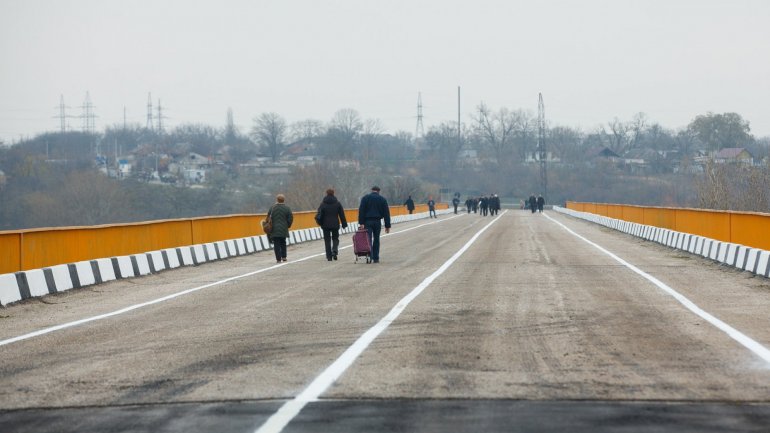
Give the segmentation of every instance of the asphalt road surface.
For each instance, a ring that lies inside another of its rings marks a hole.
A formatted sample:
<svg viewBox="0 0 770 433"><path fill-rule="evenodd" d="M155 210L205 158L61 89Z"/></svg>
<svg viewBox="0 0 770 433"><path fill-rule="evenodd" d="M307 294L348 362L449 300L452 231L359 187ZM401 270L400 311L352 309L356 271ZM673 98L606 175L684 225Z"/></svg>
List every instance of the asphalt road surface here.
<svg viewBox="0 0 770 433"><path fill-rule="evenodd" d="M554 212L538 214L515 210L496 217L454 214L396 225L383 239L380 264L354 264L349 235L344 235L339 261L326 262L321 241L289 246L289 262L278 265L268 252L114 282L0 308L0 432L553 432L679 432L770 432L770 281Z"/></svg>

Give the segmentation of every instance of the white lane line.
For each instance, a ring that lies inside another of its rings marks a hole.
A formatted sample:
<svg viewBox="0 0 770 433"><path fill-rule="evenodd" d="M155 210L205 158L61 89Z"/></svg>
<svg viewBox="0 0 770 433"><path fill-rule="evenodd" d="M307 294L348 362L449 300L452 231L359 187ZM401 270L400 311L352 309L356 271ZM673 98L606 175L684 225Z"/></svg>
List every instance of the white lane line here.
<svg viewBox="0 0 770 433"><path fill-rule="evenodd" d="M304 261L321 256L325 256L325 253L321 253L284 263L275 265L255 271L235 276L200 286L192 288L153 300L127 307L107 313L50 327L0 341L0 346L6 345L54 332L109 318L163 302L208 288L265 272L284 266ZM448 221L456 217L452 217L423 224L408 228L391 234L399 234L429 225L438 223ZM352 245L341 248L342 249L353 247Z"/></svg>
<svg viewBox="0 0 770 433"><path fill-rule="evenodd" d="M259 428L254 433L279 433L302 410L307 403L317 401L319 396L329 388L354 362L381 333L387 329L390 325L413 300L438 277L442 274L476 241L478 237L508 211L504 211L480 230L458 251L440 267L404 297L376 324L359 337L344 353L311 382L309 386L293 399L288 401Z"/></svg>
<svg viewBox="0 0 770 433"><path fill-rule="evenodd" d="M688 309L717 328L767 362L770 363L770 350L751 338L709 313L700 308L696 304L661 281L624 260L604 248L580 235L570 229L560 222L555 220L544 213L546 217L563 228L570 233L596 248L631 270L654 284L659 288L671 296Z"/></svg>

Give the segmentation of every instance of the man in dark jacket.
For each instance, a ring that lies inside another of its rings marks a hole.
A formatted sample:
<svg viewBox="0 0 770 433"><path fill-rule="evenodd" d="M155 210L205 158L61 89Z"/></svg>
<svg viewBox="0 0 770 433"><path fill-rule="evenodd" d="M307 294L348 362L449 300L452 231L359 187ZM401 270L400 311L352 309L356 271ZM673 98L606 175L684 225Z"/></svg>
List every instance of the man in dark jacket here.
<svg viewBox="0 0 770 433"><path fill-rule="evenodd" d="M386 233L389 233L391 225L389 207L386 199L379 194L380 190L379 186L373 186L370 193L361 198L358 215L358 223L366 228L371 246L371 258L373 263L379 263L380 236L382 225L380 220L384 219Z"/></svg>
<svg viewBox="0 0 770 433"><path fill-rule="evenodd" d="M531 213L535 213L537 208L536 198L534 194L531 194L528 200L529 204L529 207L531 211Z"/></svg>
<svg viewBox="0 0 770 433"><path fill-rule="evenodd" d="M347 223L343 207L334 195L334 189L330 188L326 190L326 195L318 209L318 215L323 234L325 247L326 257L328 261L337 260L339 241L339 232L340 226L346 229Z"/></svg>
<svg viewBox="0 0 770 433"><path fill-rule="evenodd" d="M538 212L542 213L544 208L545 200L542 196L542 195L539 194L537 198L537 206Z"/></svg>
<svg viewBox="0 0 770 433"><path fill-rule="evenodd" d="M413 214L413 212L415 209L415 205L411 195L409 195L407 200L405 201L404 206L406 206L409 213L409 214Z"/></svg>
<svg viewBox="0 0 770 433"><path fill-rule="evenodd" d="M433 196L429 196L429 201L428 199L427 203L429 210L429 217L432 218L437 218L435 208L435 202L432 197Z"/></svg>

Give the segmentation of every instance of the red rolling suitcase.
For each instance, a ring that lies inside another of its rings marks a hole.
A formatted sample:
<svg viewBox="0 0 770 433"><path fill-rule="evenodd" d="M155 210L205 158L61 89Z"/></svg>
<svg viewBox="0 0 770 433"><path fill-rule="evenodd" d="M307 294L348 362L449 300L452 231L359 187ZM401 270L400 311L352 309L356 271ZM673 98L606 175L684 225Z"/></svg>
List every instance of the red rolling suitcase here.
<svg viewBox="0 0 770 433"><path fill-rule="evenodd" d="M353 248L355 256L355 262L357 263L359 258L364 257L367 264L371 262L371 251L368 236L367 230L363 226L359 226L358 230L353 234Z"/></svg>

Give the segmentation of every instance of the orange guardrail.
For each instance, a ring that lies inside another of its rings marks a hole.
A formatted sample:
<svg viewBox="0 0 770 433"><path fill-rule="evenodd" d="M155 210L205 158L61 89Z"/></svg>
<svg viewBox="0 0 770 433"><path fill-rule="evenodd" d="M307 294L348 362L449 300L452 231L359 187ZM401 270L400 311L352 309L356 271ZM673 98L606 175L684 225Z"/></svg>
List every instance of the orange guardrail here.
<svg viewBox="0 0 770 433"><path fill-rule="evenodd" d="M682 208L652 207L644 206L575 202L568 201L566 207L573 210L601 215L617 219L703 236L721 241L734 243L770 251L770 214L751 212L743 212Z"/></svg>
<svg viewBox="0 0 770 433"><path fill-rule="evenodd" d="M78 227L46 228L10 231L0 231L0 274L9 273L101 258L134 254L182 246L260 235L264 234L260 223L267 214L234 215L107 225ZM317 227L314 218L316 211L294 212L293 229ZM409 214L404 206L390 206L391 216ZM347 221L355 222L357 218L357 209L345 209ZM415 212L427 212L427 205L416 205ZM437 208L446 209L449 205L438 203Z"/></svg>

